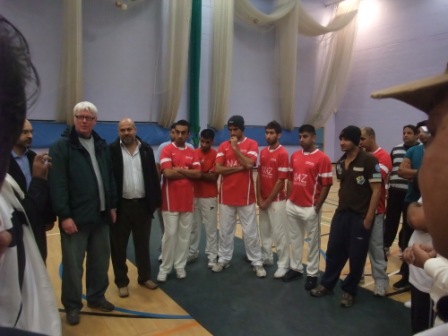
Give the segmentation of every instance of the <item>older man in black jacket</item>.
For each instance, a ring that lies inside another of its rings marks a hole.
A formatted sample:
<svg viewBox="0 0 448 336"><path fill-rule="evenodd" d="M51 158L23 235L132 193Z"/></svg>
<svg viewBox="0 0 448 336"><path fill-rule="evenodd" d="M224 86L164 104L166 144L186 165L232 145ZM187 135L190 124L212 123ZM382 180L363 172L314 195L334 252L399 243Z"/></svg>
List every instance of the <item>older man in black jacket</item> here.
<svg viewBox="0 0 448 336"><path fill-rule="evenodd" d="M74 126L67 131L62 138L50 147L50 155L52 159L53 165L49 175L49 182L54 212L58 217L60 226L63 268L62 277L62 290L61 299L66 311L66 317L69 325L77 325L80 321L79 312L83 306L82 301L82 286L83 262L86 257L86 279L87 303L88 307L98 309L106 312L114 310L114 305L105 299L105 293L108 286L108 272L110 256L109 231L109 223L113 226L116 220L116 207L117 199L115 183L112 172L112 166L108 145L94 130L96 123L98 111L95 105L89 102L79 102L74 108Z"/></svg>
<svg viewBox="0 0 448 336"><path fill-rule="evenodd" d="M111 254L115 277L115 283L119 290L119 297L129 297L128 285L129 281L127 274L126 253L129 237L132 231L138 274L138 283L149 289L154 289L158 287L151 279L149 247L151 224L153 213L161 204L161 195L160 184L152 148L136 136L137 130L134 122L129 118L123 118L118 125L118 131L119 137L110 147L113 165L114 174L117 186L119 200L117 216L117 223L111 227L110 235L111 239Z"/></svg>

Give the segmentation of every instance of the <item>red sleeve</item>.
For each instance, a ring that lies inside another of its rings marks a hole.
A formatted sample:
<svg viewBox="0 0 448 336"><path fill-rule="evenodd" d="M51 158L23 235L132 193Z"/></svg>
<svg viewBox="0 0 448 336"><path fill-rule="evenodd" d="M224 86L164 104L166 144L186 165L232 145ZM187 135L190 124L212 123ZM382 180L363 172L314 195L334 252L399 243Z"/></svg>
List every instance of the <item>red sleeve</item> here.
<svg viewBox="0 0 448 336"><path fill-rule="evenodd" d="M160 164L162 172L165 169L171 169L172 167L172 163L171 154L172 144L165 146L162 150L160 157Z"/></svg>

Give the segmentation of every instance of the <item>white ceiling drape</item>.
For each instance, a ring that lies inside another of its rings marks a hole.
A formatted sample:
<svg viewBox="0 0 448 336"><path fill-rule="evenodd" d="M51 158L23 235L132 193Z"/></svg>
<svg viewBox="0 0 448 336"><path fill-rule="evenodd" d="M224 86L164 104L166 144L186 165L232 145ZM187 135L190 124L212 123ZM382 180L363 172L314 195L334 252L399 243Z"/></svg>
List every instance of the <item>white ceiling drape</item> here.
<svg viewBox="0 0 448 336"><path fill-rule="evenodd" d="M159 114L158 123L167 128L175 121L185 85L187 72L191 16L191 12L192 0L184 0L180 1L169 1L169 22L168 33L166 41L167 45L166 55L163 75L162 105Z"/></svg>
<svg viewBox="0 0 448 336"><path fill-rule="evenodd" d="M82 53L82 0L64 0L63 7L63 32L62 53L59 80L59 91L57 105L57 121L65 122L70 125L73 124L73 107L83 98Z"/></svg>
<svg viewBox="0 0 448 336"><path fill-rule="evenodd" d="M326 26L321 25L310 16L302 6L300 0L277 0L276 7L271 13L267 14L260 11L251 4L250 0L215 0L213 8L214 14L214 28L213 55L220 53L221 57L213 58L212 67L213 76L211 94L210 125L218 129L224 126L227 115L227 103L229 90L232 49L233 35L227 36L225 41L215 40L215 33L224 30L229 33L233 24L233 18L229 14L234 6L235 16L246 24L259 26L268 25L275 25L279 58L279 84L280 100L279 104L282 126L287 129L292 129L294 124L297 56L297 32L310 36L316 36L338 31L349 25L356 17L359 0L350 0L354 5L337 12L333 20ZM334 65L337 61L346 64L346 59L350 59L353 42L350 38L344 39L347 34L341 34L337 39L339 43L331 46L325 58L338 54L338 59L330 63ZM338 45L345 46L350 53L342 53L333 49ZM348 71L346 67L334 73L340 76L346 74L343 70ZM322 109L312 106L309 113L310 115ZM226 90L221 90L219 83L225 83ZM326 83L319 81L318 86L328 87ZM329 76L333 80L337 80L336 76ZM317 98L315 104L322 105ZM223 11L228 14L224 16L220 15ZM220 43L225 43L225 51ZM220 101L214 99L219 95ZM312 120L318 120L314 116ZM322 81L326 78L321 76ZM215 19L220 16L220 20ZM225 72L221 69L225 68Z"/></svg>

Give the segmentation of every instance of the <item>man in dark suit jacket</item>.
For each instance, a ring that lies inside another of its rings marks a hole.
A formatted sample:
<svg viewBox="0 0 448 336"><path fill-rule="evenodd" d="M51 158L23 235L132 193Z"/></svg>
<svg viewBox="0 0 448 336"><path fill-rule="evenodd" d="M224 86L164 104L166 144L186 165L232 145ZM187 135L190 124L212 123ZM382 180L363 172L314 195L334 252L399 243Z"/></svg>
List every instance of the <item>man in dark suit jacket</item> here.
<svg viewBox="0 0 448 336"><path fill-rule="evenodd" d="M134 122L128 118L120 120L118 127L119 138L110 145L110 149L118 194L120 198L117 210L117 221L110 229L111 243L111 255L115 278L115 282L119 290L119 297L129 297L128 285L129 281L127 274L128 269L126 265L126 251L130 234L132 231L138 272L138 284L150 289L156 289L157 285L150 278L150 266L149 247L151 223L154 211L161 205L161 195L160 184L152 148L136 136L137 130Z"/></svg>
<svg viewBox="0 0 448 336"><path fill-rule="evenodd" d="M22 203L30 222L37 245L44 261L46 260L47 254L46 229L52 227L55 219L52 209L49 194L49 189L47 181L48 171L51 166L50 158L47 153L38 155L30 149L33 137L33 127L29 120L25 120L20 136L13 148L11 152L10 162L8 172L15 180L25 194L25 198Z"/></svg>

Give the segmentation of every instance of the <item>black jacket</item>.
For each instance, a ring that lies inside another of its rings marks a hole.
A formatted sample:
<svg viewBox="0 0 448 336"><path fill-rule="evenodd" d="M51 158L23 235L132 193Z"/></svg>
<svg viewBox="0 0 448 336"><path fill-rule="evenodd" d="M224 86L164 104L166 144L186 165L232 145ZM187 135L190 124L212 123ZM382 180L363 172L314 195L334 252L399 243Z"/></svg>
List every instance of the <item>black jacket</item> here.
<svg viewBox="0 0 448 336"><path fill-rule="evenodd" d="M47 255L46 234L46 228L51 227L55 220L56 219L54 214L52 208L48 184L46 180L36 177L32 177L30 185L27 191L26 178L17 162L11 154L8 173L11 175L18 184L26 197L21 201L31 225L39 250L44 260L45 260ZM32 167L36 153L30 149L26 154L30 165L30 171L32 174Z"/></svg>
<svg viewBox="0 0 448 336"><path fill-rule="evenodd" d="M152 150L151 146L138 137L137 138L141 144L139 151L141 159L143 175L145 186L145 197L149 215L151 216L157 208L161 206L161 195L160 182L156 167L153 150ZM110 145L110 149L115 179L117 188L117 192L119 199L122 197L123 187L123 157L119 138ZM120 211L120 207L118 207L118 211Z"/></svg>
<svg viewBox="0 0 448 336"><path fill-rule="evenodd" d="M86 227L101 221L100 200L98 184L97 179L89 153L80 142L74 127L71 127L69 132L64 132L62 138L50 147L50 155L52 158L52 168L49 175L49 182L54 211L59 218L59 222L67 218L72 218L75 222L78 228ZM110 153L107 143L93 130L92 135L94 141L95 153L103 184L106 204L106 210L115 209L117 202L117 197L115 183L112 172L112 167Z"/></svg>

